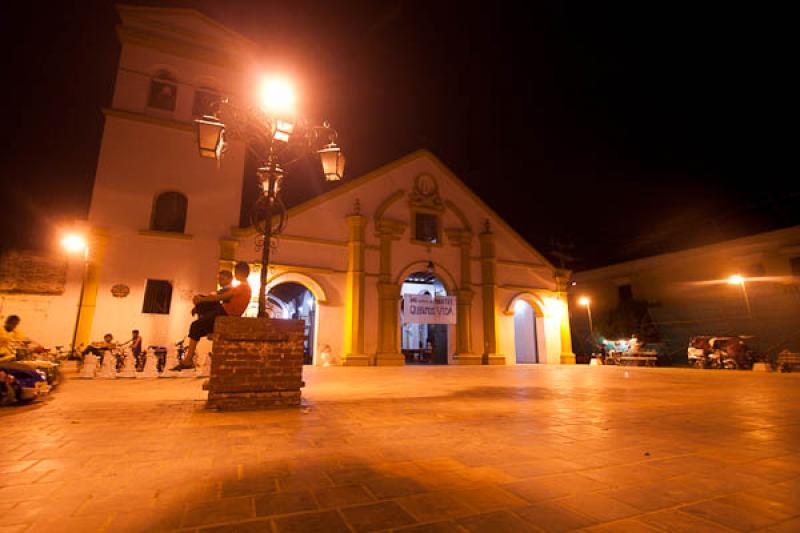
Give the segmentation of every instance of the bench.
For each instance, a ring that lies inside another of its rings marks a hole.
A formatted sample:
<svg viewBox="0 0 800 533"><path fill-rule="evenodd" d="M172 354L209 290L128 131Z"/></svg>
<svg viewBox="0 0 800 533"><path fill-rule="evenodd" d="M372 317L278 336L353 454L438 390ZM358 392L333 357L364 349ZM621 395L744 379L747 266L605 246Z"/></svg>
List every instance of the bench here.
<svg viewBox="0 0 800 533"><path fill-rule="evenodd" d="M776 366L779 371L784 372L791 372L793 366L800 366L800 353L795 353L785 350L777 354Z"/></svg>
<svg viewBox="0 0 800 533"><path fill-rule="evenodd" d="M619 364L622 365L626 364L630 364L634 366L655 366L657 358L656 356L619 356Z"/></svg>

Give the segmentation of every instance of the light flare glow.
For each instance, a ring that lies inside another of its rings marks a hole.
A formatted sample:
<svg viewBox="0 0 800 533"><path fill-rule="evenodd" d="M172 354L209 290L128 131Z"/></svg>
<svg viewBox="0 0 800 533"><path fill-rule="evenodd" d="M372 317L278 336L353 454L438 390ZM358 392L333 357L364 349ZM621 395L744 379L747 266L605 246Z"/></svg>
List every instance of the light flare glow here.
<svg viewBox="0 0 800 533"><path fill-rule="evenodd" d="M286 79L280 78L267 78L263 80L259 93L259 102L263 110L268 113L284 116L294 114L296 99L295 93L291 84Z"/></svg>
<svg viewBox="0 0 800 533"><path fill-rule="evenodd" d="M62 238L61 243L65 250L71 253L83 252L87 250L88 246L86 239L82 236L77 234L67 234Z"/></svg>

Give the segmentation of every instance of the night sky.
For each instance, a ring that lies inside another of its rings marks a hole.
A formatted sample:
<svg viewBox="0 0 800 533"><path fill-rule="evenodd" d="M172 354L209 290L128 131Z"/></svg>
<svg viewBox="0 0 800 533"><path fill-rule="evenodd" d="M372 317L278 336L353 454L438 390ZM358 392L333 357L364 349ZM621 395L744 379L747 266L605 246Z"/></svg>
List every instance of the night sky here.
<svg viewBox="0 0 800 533"><path fill-rule="evenodd" d="M795 93L787 14L710 2L530 2L524 10L509 3L430 2L195 1L129 2L142 5L195 8L264 46L263 64L292 72L300 81L307 115L332 120L347 154L350 179L422 147L432 151L530 242L547 256L560 245L576 258L566 266L581 269L800 223L800 188L796 162L787 163L797 122L790 119L789 92ZM5 74L2 164L3 247L45 247L61 219L86 216L102 131L101 108L110 104L119 49L114 27L119 21L112 2L84 0L77 2L30 2L5 8L1 18ZM314 194L320 181L287 176L288 194Z"/></svg>

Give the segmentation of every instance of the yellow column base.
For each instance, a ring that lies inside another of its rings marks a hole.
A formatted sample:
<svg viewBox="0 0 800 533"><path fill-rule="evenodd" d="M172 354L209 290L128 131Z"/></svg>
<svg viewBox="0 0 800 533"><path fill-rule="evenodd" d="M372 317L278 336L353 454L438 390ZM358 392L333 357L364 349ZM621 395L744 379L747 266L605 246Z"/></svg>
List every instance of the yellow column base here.
<svg viewBox="0 0 800 533"><path fill-rule="evenodd" d="M348 354L344 357L343 366L370 366L372 358L366 354Z"/></svg>
<svg viewBox="0 0 800 533"><path fill-rule="evenodd" d="M375 366L401 366L405 365L405 358L403 354L399 353L375 353Z"/></svg>
<svg viewBox="0 0 800 533"><path fill-rule="evenodd" d="M576 364L576 357L574 353L562 353L560 356L560 364Z"/></svg>
<svg viewBox="0 0 800 533"><path fill-rule="evenodd" d="M488 354L486 360L486 365L505 365L506 361L505 356L500 354Z"/></svg>
<svg viewBox="0 0 800 533"><path fill-rule="evenodd" d="M453 364L460 365L482 365L482 354L461 353L463 354L455 354L453 357Z"/></svg>

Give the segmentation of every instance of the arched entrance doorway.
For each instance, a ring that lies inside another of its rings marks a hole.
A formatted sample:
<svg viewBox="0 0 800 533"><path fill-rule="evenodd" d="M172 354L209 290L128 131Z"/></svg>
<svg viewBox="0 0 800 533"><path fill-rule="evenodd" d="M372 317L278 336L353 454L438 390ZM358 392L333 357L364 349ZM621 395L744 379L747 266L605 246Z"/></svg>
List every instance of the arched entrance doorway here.
<svg viewBox="0 0 800 533"><path fill-rule="evenodd" d="M518 299L514 304L514 334L516 358L516 364L532 364L540 362L539 355L539 340L541 333L538 329L538 322L535 310L529 303L522 299Z"/></svg>
<svg viewBox="0 0 800 533"><path fill-rule="evenodd" d="M401 299L401 349L407 364L448 364L448 334L449 326L445 324L419 323L406 323L404 316L404 305ZM407 295L446 296L447 292L444 285L438 277L429 270L414 272L408 275L401 286L401 297Z"/></svg>
<svg viewBox="0 0 800 533"><path fill-rule="evenodd" d="M292 281L288 281L271 286L267 295L267 314L273 318L303 320L305 324L304 357L304 364L313 364L314 356L314 338L316 322L317 302L312 292L302 284ZM254 290L252 300L244 316L257 316L258 302L258 292Z"/></svg>

